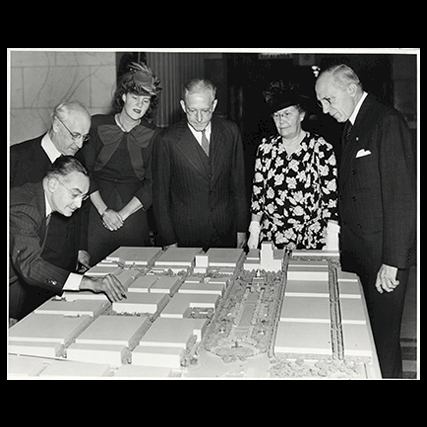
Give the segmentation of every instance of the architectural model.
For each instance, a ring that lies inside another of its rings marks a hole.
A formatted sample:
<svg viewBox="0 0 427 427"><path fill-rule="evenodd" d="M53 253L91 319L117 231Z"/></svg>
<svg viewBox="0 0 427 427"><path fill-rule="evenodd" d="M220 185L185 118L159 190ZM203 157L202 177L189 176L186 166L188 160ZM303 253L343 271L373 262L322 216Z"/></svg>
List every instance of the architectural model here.
<svg viewBox="0 0 427 427"><path fill-rule="evenodd" d="M296 251L291 255L274 249L271 243L266 242L246 255L241 249L211 249L205 253L199 248L172 248L162 252L159 248L120 248L96 267L93 273L112 272L128 289L126 299L111 304L104 295L87 292L65 292L62 297L48 301L9 330L9 351L15 376L25 375L48 376L86 376L89 371L95 376L106 375L126 378L160 376L185 376L203 372L208 376L230 369L230 376L252 376L259 359L266 368L264 375L274 377L324 377L363 378L366 374L365 366L373 360L373 347L362 293L357 277L341 270L338 259L313 251ZM28 356L48 357L43 363Z"/></svg>

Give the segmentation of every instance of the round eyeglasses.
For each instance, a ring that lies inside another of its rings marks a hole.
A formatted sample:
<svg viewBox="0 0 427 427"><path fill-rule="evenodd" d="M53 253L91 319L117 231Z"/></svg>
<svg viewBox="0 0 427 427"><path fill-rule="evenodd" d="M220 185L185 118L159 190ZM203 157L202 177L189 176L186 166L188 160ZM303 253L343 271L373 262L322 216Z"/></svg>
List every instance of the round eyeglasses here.
<svg viewBox="0 0 427 427"><path fill-rule="evenodd" d="M56 118L66 129L70 134L72 139L74 142L79 140L80 139L84 140L82 141L84 142L88 141L90 139L90 135L89 134L83 135L77 132L72 132L57 115Z"/></svg>

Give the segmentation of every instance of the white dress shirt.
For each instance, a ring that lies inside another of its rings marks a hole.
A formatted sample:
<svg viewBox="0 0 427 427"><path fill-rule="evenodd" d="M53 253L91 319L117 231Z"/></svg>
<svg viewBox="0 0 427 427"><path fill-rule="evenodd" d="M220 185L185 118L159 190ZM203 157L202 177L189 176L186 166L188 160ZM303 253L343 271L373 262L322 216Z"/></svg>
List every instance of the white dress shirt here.
<svg viewBox="0 0 427 427"><path fill-rule="evenodd" d="M353 126L354 125L358 114L361 107L368 94L367 92L363 92L363 94L361 98L355 108L349 119L349 120Z"/></svg>
<svg viewBox="0 0 427 427"><path fill-rule="evenodd" d="M46 133L46 135L42 138L41 145L41 146L49 158L52 164L53 162L63 154L57 150L50 138L48 133Z"/></svg>

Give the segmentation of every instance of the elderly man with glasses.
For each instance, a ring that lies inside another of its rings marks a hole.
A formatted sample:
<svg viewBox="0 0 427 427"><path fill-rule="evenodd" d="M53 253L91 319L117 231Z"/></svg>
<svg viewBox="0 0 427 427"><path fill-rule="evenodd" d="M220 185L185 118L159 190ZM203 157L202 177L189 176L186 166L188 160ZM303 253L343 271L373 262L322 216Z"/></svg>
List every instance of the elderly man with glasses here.
<svg viewBox="0 0 427 427"><path fill-rule="evenodd" d="M155 141L153 161L153 203L158 232L164 246L199 247L206 249L210 247L244 247L246 243L246 232L248 224L248 208L246 199L243 150L240 132L236 124L213 116L217 103L215 86L209 81L202 79L194 79L185 85L181 105L186 118L162 132Z"/></svg>

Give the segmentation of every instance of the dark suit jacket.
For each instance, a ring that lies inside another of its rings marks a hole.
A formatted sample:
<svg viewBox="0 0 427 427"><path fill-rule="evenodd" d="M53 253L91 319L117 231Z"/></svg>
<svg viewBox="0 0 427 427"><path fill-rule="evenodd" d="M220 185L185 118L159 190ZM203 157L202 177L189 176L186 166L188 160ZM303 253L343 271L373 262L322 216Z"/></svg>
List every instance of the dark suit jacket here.
<svg viewBox="0 0 427 427"><path fill-rule="evenodd" d="M32 286L38 286L56 293L60 295L70 272L45 261L41 256L46 232L46 216L44 192L42 182L37 183L28 183L21 187L16 187L11 190L10 195L10 261L9 284L12 285L20 280Z"/></svg>
<svg viewBox="0 0 427 427"><path fill-rule="evenodd" d="M248 222L248 213L245 188L244 161L241 137L237 124L215 117L212 121L212 129L209 159L204 153L188 126L187 121L183 120L165 130L156 138L153 159L153 205L158 231L165 245L177 243L182 246L204 246L209 243L213 234L217 233L219 244L226 246L233 246L236 239L236 232L243 232L247 230Z"/></svg>
<svg viewBox="0 0 427 427"><path fill-rule="evenodd" d="M395 110L379 103L372 95L368 95L361 107L347 143L343 143L343 152L339 175L339 204L342 230L341 235L342 262L344 268L363 274L376 273L382 263L403 269L408 268L414 260L416 226L415 154L410 131L403 117Z"/></svg>
<svg viewBox="0 0 427 427"><path fill-rule="evenodd" d="M88 210L89 204L89 200L70 218L61 215L57 213L53 213L51 218L50 231L44 250L43 257L56 265L69 270L74 270L76 265L78 250L87 250L88 247L87 238ZM35 138L10 147L10 188L18 187L28 182L40 182L44 177L51 162L41 145L44 135ZM79 151L75 157L84 164Z"/></svg>
<svg viewBox="0 0 427 427"><path fill-rule="evenodd" d="M10 188L18 187L28 182L38 182L42 180L46 173L47 169L51 163L48 157L41 146L41 142L44 136L44 134L34 139L10 146Z"/></svg>

